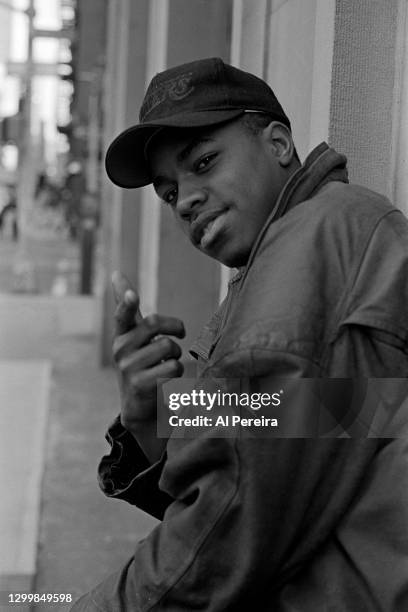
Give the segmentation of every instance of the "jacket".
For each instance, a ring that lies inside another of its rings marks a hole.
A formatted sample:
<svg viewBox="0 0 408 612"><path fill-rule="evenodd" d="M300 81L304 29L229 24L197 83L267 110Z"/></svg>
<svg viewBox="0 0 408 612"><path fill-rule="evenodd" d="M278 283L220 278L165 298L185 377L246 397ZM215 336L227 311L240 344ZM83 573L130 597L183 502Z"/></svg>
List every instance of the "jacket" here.
<svg viewBox="0 0 408 612"><path fill-rule="evenodd" d="M390 612L408 609L408 453L407 433L408 315L408 224L401 212L391 206L385 198L362 187L348 185L345 159L324 143L315 149L285 186L252 251L249 262L231 283L228 297L192 348L201 365L199 382L208 379L245 379L246 389L269 390L274 379L304 379L357 381L371 379L364 403L370 409L380 396L385 417L373 437L369 428L353 436L353 423L330 438L216 438L204 434L193 439L170 438L164 457L151 467L133 437L116 421L107 434L112 453L102 459L99 470L100 485L107 495L125 500L163 520L138 546L127 565L78 602L74 610L205 610L209 612L248 609L283 612L333 610ZM350 396L345 393L328 395L340 415L350 408ZM304 409L302 396L298 394L296 407L299 415Z"/></svg>

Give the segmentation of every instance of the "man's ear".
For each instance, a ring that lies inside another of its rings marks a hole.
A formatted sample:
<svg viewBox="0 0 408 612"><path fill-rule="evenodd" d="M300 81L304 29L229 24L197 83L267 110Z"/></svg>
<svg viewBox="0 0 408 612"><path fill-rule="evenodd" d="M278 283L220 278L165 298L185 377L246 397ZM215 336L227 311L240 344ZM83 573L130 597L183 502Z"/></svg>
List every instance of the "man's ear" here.
<svg viewBox="0 0 408 612"><path fill-rule="evenodd" d="M278 159L279 164L283 167L286 167L290 165L295 155L295 149L290 129L284 124L278 121L273 121L264 128L263 133L266 143L270 146L273 153Z"/></svg>

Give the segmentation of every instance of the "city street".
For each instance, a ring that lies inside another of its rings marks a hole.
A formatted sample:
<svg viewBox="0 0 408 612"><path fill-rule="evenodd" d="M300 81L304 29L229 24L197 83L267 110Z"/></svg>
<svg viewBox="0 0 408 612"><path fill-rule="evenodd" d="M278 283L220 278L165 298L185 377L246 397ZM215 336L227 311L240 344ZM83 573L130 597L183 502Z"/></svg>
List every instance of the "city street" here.
<svg viewBox="0 0 408 612"><path fill-rule="evenodd" d="M122 502L106 499L99 490L96 479L96 470L99 459L109 448L103 437L105 430L118 411L118 397L113 369L98 368L98 341L99 297L74 295L78 279L78 245L59 238L45 242L31 240L28 253L37 285L35 294L11 293L17 246L9 242L0 240L0 380L1 422L0 484L7 493L6 503L2 504L0 548L5 555L0 566L0 592L24 590L51 593L70 593L74 599L100 581L128 559L136 542L150 530L154 520ZM61 296L49 294L58 283L67 291ZM50 610L50 604L37 604L35 610ZM10 609L3 603L0 609Z"/></svg>

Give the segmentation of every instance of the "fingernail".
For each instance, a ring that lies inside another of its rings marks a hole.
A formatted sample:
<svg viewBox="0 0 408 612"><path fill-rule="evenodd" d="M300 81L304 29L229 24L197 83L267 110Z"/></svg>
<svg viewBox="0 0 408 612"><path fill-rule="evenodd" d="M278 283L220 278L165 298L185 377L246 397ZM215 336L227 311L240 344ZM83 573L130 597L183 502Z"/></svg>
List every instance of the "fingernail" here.
<svg viewBox="0 0 408 612"><path fill-rule="evenodd" d="M124 300L127 305L130 305L135 303L136 301L136 296L134 292L132 290L128 289L125 293L124 296Z"/></svg>

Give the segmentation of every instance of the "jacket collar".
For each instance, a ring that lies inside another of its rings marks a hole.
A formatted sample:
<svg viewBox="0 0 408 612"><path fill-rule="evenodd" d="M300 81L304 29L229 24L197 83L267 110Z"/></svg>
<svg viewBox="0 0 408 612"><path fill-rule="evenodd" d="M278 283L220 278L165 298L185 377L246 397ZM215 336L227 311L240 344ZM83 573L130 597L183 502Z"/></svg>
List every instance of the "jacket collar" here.
<svg viewBox="0 0 408 612"><path fill-rule="evenodd" d="M326 143L322 142L309 154L301 167L292 174L283 188L277 200L275 205L256 240L250 255L248 262L242 271L247 271L253 260L265 234L271 223L281 218L284 214L297 205L311 197L326 184L331 181L339 181L348 183L347 158L343 155L338 153Z"/></svg>

